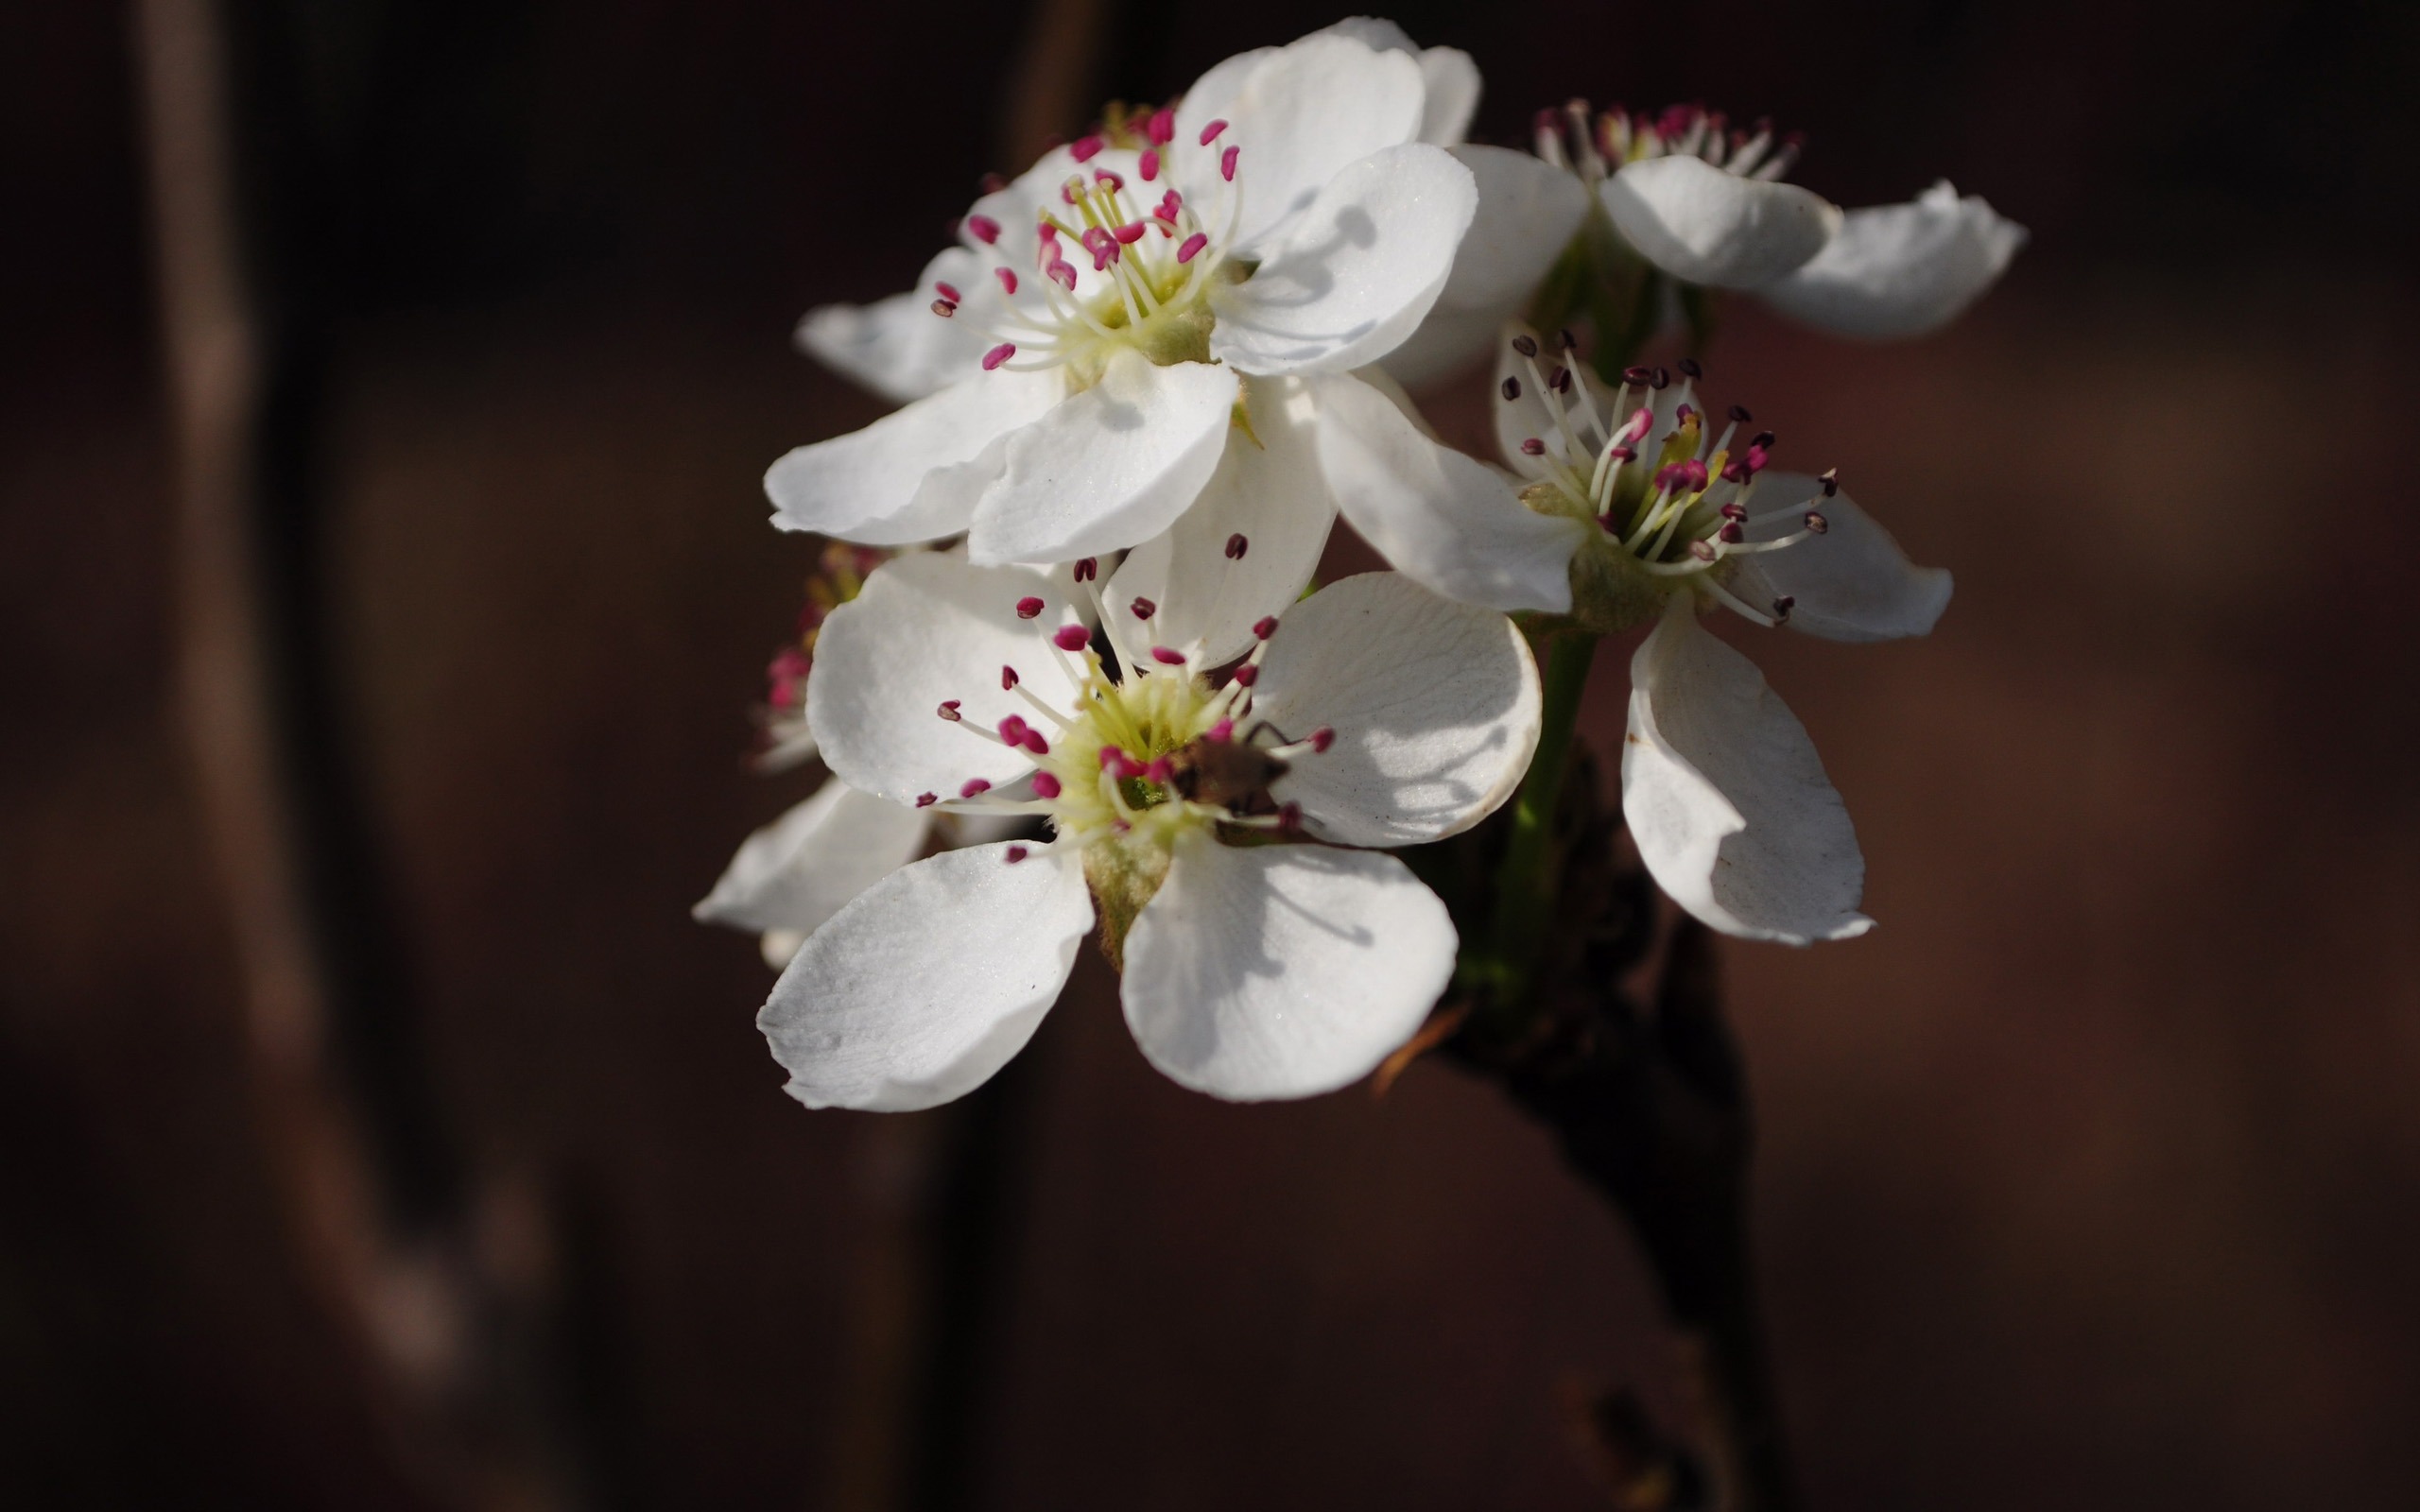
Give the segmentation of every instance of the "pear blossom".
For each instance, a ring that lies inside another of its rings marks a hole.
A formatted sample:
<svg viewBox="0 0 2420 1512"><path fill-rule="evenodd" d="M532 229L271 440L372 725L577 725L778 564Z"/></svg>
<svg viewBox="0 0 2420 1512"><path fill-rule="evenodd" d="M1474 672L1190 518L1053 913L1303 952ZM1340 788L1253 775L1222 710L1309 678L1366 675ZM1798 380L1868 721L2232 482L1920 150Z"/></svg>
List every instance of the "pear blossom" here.
<svg viewBox="0 0 2420 1512"><path fill-rule="evenodd" d="M1079 561L1075 574L1111 651L1103 657L1072 597L1044 573L925 553L891 561L825 625L809 713L838 779L909 811L1040 816L1054 837L958 849L893 870L834 912L795 954L758 1018L796 1097L808 1105L906 1110L947 1101L982 1083L1027 1041L1066 981L1081 938L1099 923L1103 949L1121 969L1124 1016L1148 1059L1181 1084L1234 1100L1313 1095L1363 1076L1413 1032L1451 978L1459 940L1443 905L1399 859L1374 849L1437 839L1472 826L1504 801L1526 769L1539 731L1539 681L1524 638L1501 614L1439 598L1394 573L1350 577L1248 627L1252 651L1223 676L1201 649L1222 638L1224 610L1195 611L1192 638L1173 645L1157 602L1099 603L1097 564Z"/></svg>
<svg viewBox="0 0 2420 1512"><path fill-rule="evenodd" d="M1861 642L1927 634L1951 594L1946 572L1916 567L1836 481L1770 469L1775 438L1737 405L1718 417L1695 392L1699 369L1630 369L1617 387L1599 386L1565 345L1513 327L1499 362L1495 418L1510 472L1442 447L1384 396L1336 395L1321 435L1321 452L1346 518L1403 573L1433 591L1470 604L1562 617L1593 633L1654 625L1635 655L1623 767L1623 807L1647 866L1666 891L1707 924L1738 936L1800 942L1861 934L1862 860L1845 813L1803 729L1746 659L1703 629L1699 611L1720 607L1762 627L1783 625L1827 640Z"/></svg>
<svg viewBox="0 0 2420 1512"><path fill-rule="evenodd" d="M1996 283L2028 237L2024 228L1999 216L1981 197L1961 196L1944 180L1910 202L1845 211L1786 179L1800 150L1796 137L1777 139L1769 124L1732 129L1721 113L1680 106L1652 117L1614 110L1597 115L1576 101L1538 114L1534 156L1494 149L1482 160L1468 148L1458 153L1478 177L1481 212L1436 310L1415 336L1384 360L1391 373L1415 386L1478 358L1499 323L1530 309L1551 265L1570 248L1591 266L1632 254L1685 286L1751 292L1789 318L1836 334L1871 340L1918 336L1945 325Z"/></svg>
<svg viewBox="0 0 2420 1512"><path fill-rule="evenodd" d="M856 433L792 450L766 476L778 525L878 545L965 535L975 563L1063 561L1134 546L1168 532L1199 499L1234 506L1275 487L1311 518L1304 532L1322 539L1334 508L1307 463L1308 442L1268 433L1310 424L1303 379L1369 365L1410 335L1437 301L1477 202L1471 172L1422 136L1467 118L1462 71L1345 27L1226 60L1134 129L1083 137L978 199L960 224L960 244L935 258L911 301L811 320L810 346L907 406ZM1198 532L1221 539L1249 527L1211 519Z"/></svg>

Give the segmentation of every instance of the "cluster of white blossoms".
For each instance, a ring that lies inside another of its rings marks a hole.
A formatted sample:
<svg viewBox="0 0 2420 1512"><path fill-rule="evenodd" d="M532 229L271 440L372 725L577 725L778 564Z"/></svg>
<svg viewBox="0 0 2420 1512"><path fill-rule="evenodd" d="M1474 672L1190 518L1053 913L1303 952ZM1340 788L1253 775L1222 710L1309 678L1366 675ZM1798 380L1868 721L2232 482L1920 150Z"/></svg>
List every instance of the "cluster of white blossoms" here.
<svg viewBox="0 0 2420 1512"><path fill-rule="evenodd" d="M1534 153L1463 144L1479 80L1465 54L1416 47L1392 23L1359 20L1219 63L1168 109L1122 115L979 198L909 294L809 315L801 342L902 408L856 433L795 449L767 474L776 524L857 546L774 670L775 755L821 758L832 775L818 794L746 843L699 916L759 931L783 972L758 1022L809 1107L922 1108L979 1086L1028 1040L1096 929L1146 1057L1182 1084L1236 1100L1308 1095L1357 1080L1406 1041L1471 960L1445 906L1393 852L1478 825L1569 741L1576 689L1544 688L1530 644L1651 627L1634 655L1621 801L1646 867L1682 908L1728 934L1799 943L1859 934L1863 859L1806 733L1745 659L1698 623L1710 609L1843 642L1925 634L1947 604L1948 575L1913 566L1835 481L1769 468L1776 438L1737 406L1711 407L1696 363L1591 372L1567 330L1544 337L1517 317L1589 323L1601 355L1642 310L1657 324L1677 289L1750 289L1789 314L1864 335L1906 335L1942 322L1996 278L2023 232L1944 186L1910 205L1845 214L1781 179L1794 149L1693 111L1651 122L1574 108L1542 117ZM1400 386L1474 365L1494 343L1500 467L1439 443ZM1339 512L1393 568L1307 590Z"/></svg>

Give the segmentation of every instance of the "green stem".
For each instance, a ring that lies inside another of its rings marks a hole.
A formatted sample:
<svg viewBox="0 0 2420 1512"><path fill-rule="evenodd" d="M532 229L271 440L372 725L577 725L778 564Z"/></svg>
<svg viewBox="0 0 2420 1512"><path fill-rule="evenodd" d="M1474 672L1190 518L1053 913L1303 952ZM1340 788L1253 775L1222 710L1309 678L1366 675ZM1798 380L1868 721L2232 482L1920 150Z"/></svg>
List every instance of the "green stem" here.
<svg viewBox="0 0 2420 1512"><path fill-rule="evenodd" d="M1522 1002L1529 994L1553 909L1556 888L1553 826L1577 718L1599 636L1583 630L1566 630L1549 638L1544 679L1542 719L1538 748L1513 801L1511 836L1497 871L1491 947L1495 1001L1504 1007Z"/></svg>

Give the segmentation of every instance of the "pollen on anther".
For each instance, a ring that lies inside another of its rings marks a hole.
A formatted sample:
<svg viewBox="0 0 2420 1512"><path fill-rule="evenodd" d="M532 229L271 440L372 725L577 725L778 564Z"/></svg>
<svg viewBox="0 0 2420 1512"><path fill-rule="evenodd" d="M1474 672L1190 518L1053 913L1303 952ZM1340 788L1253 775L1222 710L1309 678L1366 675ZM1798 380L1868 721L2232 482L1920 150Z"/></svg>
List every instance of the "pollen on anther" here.
<svg viewBox="0 0 2420 1512"><path fill-rule="evenodd" d="M1046 800L1058 799L1063 791L1061 782L1053 775L1047 771L1034 773L1031 784L1036 798Z"/></svg>
<svg viewBox="0 0 2420 1512"><path fill-rule="evenodd" d="M959 797L965 799L972 799L989 790L992 784L986 780L973 777L960 786Z"/></svg>
<svg viewBox="0 0 2420 1512"><path fill-rule="evenodd" d="M1147 148L1140 156L1138 170L1141 178L1145 182L1154 181L1157 178L1160 166L1160 157L1156 148Z"/></svg>
<svg viewBox="0 0 2420 1512"><path fill-rule="evenodd" d="M1087 162L1100 151L1104 144L1103 139L1096 135L1090 135L1080 139L1070 146L1070 154L1079 163Z"/></svg>
<svg viewBox="0 0 2420 1512"><path fill-rule="evenodd" d="M1015 354L1017 349L1014 344L1003 342L987 352L981 360L981 366L984 371L994 370Z"/></svg>
<svg viewBox="0 0 2420 1512"><path fill-rule="evenodd" d="M1239 147L1231 146L1222 152L1220 166L1222 178L1228 181L1233 181L1235 177Z"/></svg>
<svg viewBox="0 0 2420 1512"><path fill-rule="evenodd" d="M1253 632L1256 639L1266 641L1272 637L1278 626L1277 616L1270 615L1257 620L1253 627Z"/></svg>
<svg viewBox="0 0 2420 1512"><path fill-rule="evenodd" d="M1174 112L1172 109L1163 108L1152 112L1147 124L1147 139L1155 146L1166 146L1174 139Z"/></svg>
<svg viewBox="0 0 2420 1512"><path fill-rule="evenodd" d="M1004 664L1001 670L1001 685L1004 692L1015 688L1020 680L1019 676L1013 666Z"/></svg>
<svg viewBox="0 0 2420 1512"><path fill-rule="evenodd" d="M948 722L958 722L961 719L960 709L960 700L953 699L941 703L936 712L939 717Z"/></svg>
<svg viewBox="0 0 2420 1512"><path fill-rule="evenodd" d="M1538 348L1536 341L1528 335L1522 335L1514 337L1512 343L1512 349L1520 355L1526 358L1533 358L1537 355Z"/></svg>
<svg viewBox="0 0 2420 1512"><path fill-rule="evenodd" d="M1045 602L1041 597L1028 595L1018 600L1015 607L1017 617L1021 620L1030 620L1038 617L1045 608Z"/></svg>
<svg viewBox="0 0 2420 1512"><path fill-rule="evenodd" d="M1208 239L1205 233L1196 232L1187 237L1180 246L1177 255L1177 261L1181 264L1189 263L1206 245Z"/></svg>
<svg viewBox="0 0 2420 1512"><path fill-rule="evenodd" d="M1027 859L1030 853L1028 847L1011 844L1003 853L1003 858L1006 863L1011 865L1019 863Z"/></svg>
<svg viewBox="0 0 2420 1512"><path fill-rule="evenodd" d="M1232 681L1238 686L1250 688L1255 684L1259 669L1256 665L1247 662L1236 668L1232 678Z"/></svg>
<svg viewBox="0 0 2420 1512"><path fill-rule="evenodd" d="M1633 366L1624 369L1623 378L1626 386L1636 387L1650 386L1652 382L1653 373L1651 369L1644 366Z"/></svg>
<svg viewBox="0 0 2420 1512"><path fill-rule="evenodd" d="M1537 438L1528 438L1522 441L1520 449L1524 455L1531 456L1543 455L1546 450L1543 440Z"/></svg>
<svg viewBox="0 0 2420 1512"><path fill-rule="evenodd" d="M938 298L931 301L929 308L934 315L945 318L953 317L956 312L958 305L945 299Z"/></svg>
<svg viewBox="0 0 2420 1512"><path fill-rule="evenodd" d="M1745 540L1744 527L1735 521L1725 523L1718 532L1718 538L1726 544L1737 544Z"/></svg>
<svg viewBox="0 0 2420 1512"><path fill-rule="evenodd" d="M1003 742L1011 746L1021 745L1029 727L1022 716L1012 713L1002 718L998 723L997 730Z"/></svg>
<svg viewBox="0 0 2420 1512"><path fill-rule="evenodd" d="M1145 621L1151 619L1156 613L1156 605L1147 597L1137 596L1129 606L1130 611L1135 619Z"/></svg>
<svg viewBox="0 0 2420 1512"><path fill-rule="evenodd" d="M1115 227L1111 233L1118 243L1130 245L1141 238L1149 229L1147 222L1137 221Z"/></svg>
<svg viewBox="0 0 2420 1512"><path fill-rule="evenodd" d="M1709 562L1715 560L1718 554L1715 547L1703 539L1691 541L1688 544L1688 553L1694 558L1703 562Z"/></svg>
<svg viewBox="0 0 2420 1512"><path fill-rule="evenodd" d="M1668 387L1670 380L1669 372L1662 367L1653 368L1650 380L1651 386L1659 391Z"/></svg>
<svg viewBox="0 0 2420 1512"><path fill-rule="evenodd" d="M1518 400L1522 391L1518 377L1507 375L1499 387L1503 399L1509 402Z"/></svg>
<svg viewBox="0 0 2420 1512"><path fill-rule="evenodd" d="M966 218L965 227L968 233L985 245L994 244L1000 232L999 223L987 215L974 215Z"/></svg>
<svg viewBox="0 0 2420 1512"><path fill-rule="evenodd" d="M1073 576L1078 582L1088 581L1097 577L1098 565L1097 558L1087 557L1077 560L1073 567Z"/></svg>
<svg viewBox="0 0 2420 1512"><path fill-rule="evenodd" d="M1805 528L1811 533L1819 536L1828 532L1828 522L1824 516L1819 512L1810 511L1806 516L1804 522Z"/></svg>
<svg viewBox="0 0 2420 1512"><path fill-rule="evenodd" d="M1012 269L1002 266L994 268L994 272L1006 294L1013 295L1018 289L1018 277Z"/></svg>
<svg viewBox="0 0 2420 1512"><path fill-rule="evenodd" d="M1070 652L1082 651L1089 644L1090 636L1082 626L1071 624L1061 627L1052 635L1052 642L1061 650Z"/></svg>
<svg viewBox="0 0 2420 1512"><path fill-rule="evenodd" d="M1224 554L1227 558L1233 560L1240 560L1246 556L1249 548L1249 539L1242 533L1235 533L1230 536L1225 543Z"/></svg>
<svg viewBox="0 0 2420 1512"><path fill-rule="evenodd" d="M1199 145L1206 146L1213 141L1226 129L1228 122L1223 119L1215 119L1205 125L1199 136Z"/></svg>
<svg viewBox="0 0 2420 1512"><path fill-rule="evenodd" d="M1153 646L1150 653L1154 662L1167 665L1183 665L1184 662L1183 654L1169 647L1164 646Z"/></svg>
<svg viewBox="0 0 2420 1512"><path fill-rule="evenodd" d="M1320 727L1314 730L1308 738L1308 742L1315 753L1325 753L1333 745L1336 737L1333 729L1329 727Z"/></svg>
<svg viewBox="0 0 2420 1512"><path fill-rule="evenodd" d="M939 801L937 793L927 791L920 794L914 801L914 806L919 809L928 807Z"/></svg>

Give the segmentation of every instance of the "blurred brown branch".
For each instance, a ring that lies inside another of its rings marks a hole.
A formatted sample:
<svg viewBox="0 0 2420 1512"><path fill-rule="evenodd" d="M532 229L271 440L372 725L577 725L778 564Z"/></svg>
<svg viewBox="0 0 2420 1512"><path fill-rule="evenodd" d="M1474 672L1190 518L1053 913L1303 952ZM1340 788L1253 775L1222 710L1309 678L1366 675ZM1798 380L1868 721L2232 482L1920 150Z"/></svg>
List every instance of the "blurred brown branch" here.
<svg viewBox="0 0 2420 1512"><path fill-rule="evenodd" d="M530 1181L503 1176L474 1184L440 1120L362 833L357 795L333 723L312 520L318 365L307 316L271 321L259 296L264 173L244 149L229 12L210 0L139 0L134 17L152 186L158 286L176 447L180 699L198 790L242 973L247 1045L263 1129L305 1270L361 1361L363 1385L440 1498L483 1508L547 1509L576 1505L570 1434L547 1390L560 1248L549 1205Z"/></svg>

